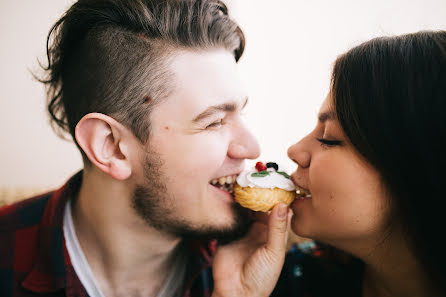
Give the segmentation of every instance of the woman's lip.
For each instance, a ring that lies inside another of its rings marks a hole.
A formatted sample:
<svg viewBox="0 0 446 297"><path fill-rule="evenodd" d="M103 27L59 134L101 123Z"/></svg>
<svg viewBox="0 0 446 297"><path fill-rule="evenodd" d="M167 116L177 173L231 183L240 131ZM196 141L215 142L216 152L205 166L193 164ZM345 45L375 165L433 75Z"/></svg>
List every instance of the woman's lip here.
<svg viewBox="0 0 446 297"><path fill-rule="evenodd" d="M312 199L310 196L309 198L305 197L306 198L297 198L291 203L290 207L292 207L299 204L304 202L305 201L312 200Z"/></svg>
<svg viewBox="0 0 446 297"><path fill-rule="evenodd" d="M297 179L295 175L298 172L294 172L290 177L292 181L298 189L301 189L309 192L309 190L305 187L300 185L297 181Z"/></svg>
<svg viewBox="0 0 446 297"><path fill-rule="evenodd" d="M298 172L293 172L290 177L292 181L296 186L297 184L295 174Z"/></svg>

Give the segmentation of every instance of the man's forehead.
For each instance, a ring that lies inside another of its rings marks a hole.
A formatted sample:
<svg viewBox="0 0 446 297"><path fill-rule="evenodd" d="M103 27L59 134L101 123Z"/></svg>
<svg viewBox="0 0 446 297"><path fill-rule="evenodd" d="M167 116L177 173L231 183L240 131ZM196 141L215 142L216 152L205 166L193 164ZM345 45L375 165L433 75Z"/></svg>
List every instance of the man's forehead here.
<svg viewBox="0 0 446 297"><path fill-rule="evenodd" d="M230 111L243 108L247 101L247 93L237 77L230 75L225 75L217 76L208 83L202 83L199 76L203 77L203 74L199 74L194 78L190 78L190 84L178 84L174 91L164 100L158 105L154 111L154 116L163 122L182 122L191 121L202 113L210 109L225 111Z"/></svg>
<svg viewBox="0 0 446 297"><path fill-rule="evenodd" d="M212 105L234 102L243 105L246 99L247 94L238 75L235 61L232 55L226 50L213 50L207 51L187 52L178 54L173 60L170 66L175 86L170 99L177 104L187 104L199 109L204 109Z"/></svg>
<svg viewBox="0 0 446 297"><path fill-rule="evenodd" d="M187 84L194 83L201 83L201 87L206 81L210 82L222 76L230 74L235 74L237 71L236 62L231 53L223 49L214 49L215 50L180 51L172 55L172 57L168 66L170 71L173 75L178 83L182 83L183 82ZM196 78L200 78L200 81L197 82Z"/></svg>
<svg viewBox="0 0 446 297"><path fill-rule="evenodd" d="M166 99L166 103L176 106L184 106L184 111L205 109L211 106L214 106L226 104L236 105L239 107L243 107L247 104L248 98L247 92L243 88L238 89L232 88L217 90L205 90L204 88L199 90L183 89L179 89Z"/></svg>
<svg viewBox="0 0 446 297"><path fill-rule="evenodd" d="M216 97L214 98L203 102L203 106L208 106L225 105L236 105L236 106L241 108L245 106L247 104L248 100L248 96L243 92L239 93L225 96Z"/></svg>

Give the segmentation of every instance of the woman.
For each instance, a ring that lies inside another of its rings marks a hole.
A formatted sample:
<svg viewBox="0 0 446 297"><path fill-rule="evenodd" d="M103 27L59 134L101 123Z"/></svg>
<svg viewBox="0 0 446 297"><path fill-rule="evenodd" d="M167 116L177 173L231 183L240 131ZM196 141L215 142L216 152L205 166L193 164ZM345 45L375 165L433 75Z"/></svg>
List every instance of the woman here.
<svg viewBox="0 0 446 297"><path fill-rule="evenodd" d="M315 130L287 150L289 157L298 164L298 170L292 174L292 179L297 186L310 192L312 196L296 200L291 206L294 214L290 226L298 235L311 238L325 246L307 255L297 248L289 254L273 296L359 296L363 297L376 296L446 296L446 253L442 244L445 225L445 193L444 189L446 164L445 146L446 128L446 31L439 31L373 39L352 49L337 59L334 66L330 91L321 108ZM246 284L253 296L265 296L270 282ZM265 270L275 274L273 266L264 266L244 271L244 275L264 275Z"/></svg>
<svg viewBox="0 0 446 297"><path fill-rule="evenodd" d="M294 214L291 226L297 234L314 239L351 255L354 260L320 271L338 271L336 282L323 287L319 296L348 295L359 296L446 296L446 255L442 241L446 224L443 219L446 205L444 188L446 163L445 147L446 127L446 31L435 32L422 32L394 37L377 38L357 46L338 58L333 68L331 90L320 110L318 122L314 130L288 150L289 157L298 164L298 170L292 174L292 179L298 186L311 191L311 198L296 201L292 206ZM307 282L307 290L314 289L324 281L317 278Z"/></svg>

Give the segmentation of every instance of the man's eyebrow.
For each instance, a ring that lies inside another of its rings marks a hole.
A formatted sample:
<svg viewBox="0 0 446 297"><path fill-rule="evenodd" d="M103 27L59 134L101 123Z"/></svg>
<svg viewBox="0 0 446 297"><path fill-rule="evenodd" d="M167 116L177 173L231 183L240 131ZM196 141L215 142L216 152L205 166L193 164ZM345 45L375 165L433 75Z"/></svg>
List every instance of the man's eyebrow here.
<svg viewBox="0 0 446 297"><path fill-rule="evenodd" d="M323 112L318 115L318 118L319 122L324 123L328 120L335 120L337 117L335 112L333 111L326 111L328 112Z"/></svg>
<svg viewBox="0 0 446 297"><path fill-rule="evenodd" d="M208 108L195 117L195 118L191 121L196 123L202 121L208 118L217 113L222 112L233 112L237 110L238 106L239 105L235 102L227 102L229 103L225 103L208 107ZM248 99L247 97L241 109L245 108L246 104L247 106Z"/></svg>

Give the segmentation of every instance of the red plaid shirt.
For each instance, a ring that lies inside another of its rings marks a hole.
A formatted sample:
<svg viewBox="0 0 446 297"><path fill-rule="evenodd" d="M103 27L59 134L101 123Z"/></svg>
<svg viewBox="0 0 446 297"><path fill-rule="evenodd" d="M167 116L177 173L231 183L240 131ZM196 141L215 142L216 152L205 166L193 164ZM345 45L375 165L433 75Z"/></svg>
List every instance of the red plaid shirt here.
<svg viewBox="0 0 446 297"><path fill-rule="evenodd" d="M56 296L83 297L88 295L73 269L65 244L63 233L63 217L65 204L79 189L82 178L82 171L74 176L61 188L55 192L42 195L0 208L0 297ZM191 255L186 271L184 297L209 297L213 286L211 268L212 258L215 248L215 242L190 242Z"/></svg>

